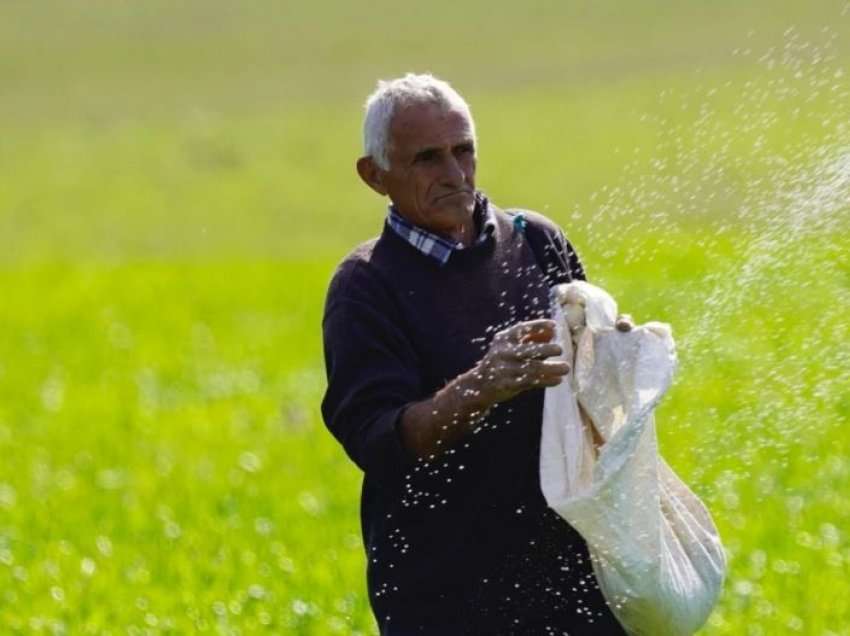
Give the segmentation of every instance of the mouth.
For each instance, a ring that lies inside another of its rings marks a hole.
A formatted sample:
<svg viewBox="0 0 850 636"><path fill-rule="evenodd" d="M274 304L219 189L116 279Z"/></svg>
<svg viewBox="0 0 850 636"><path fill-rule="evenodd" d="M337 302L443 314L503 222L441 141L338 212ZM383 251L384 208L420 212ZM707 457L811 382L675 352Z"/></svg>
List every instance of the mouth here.
<svg viewBox="0 0 850 636"><path fill-rule="evenodd" d="M454 197L461 196L472 196L472 192L468 190L461 190L441 195L435 200L440 201Z"/></svg>

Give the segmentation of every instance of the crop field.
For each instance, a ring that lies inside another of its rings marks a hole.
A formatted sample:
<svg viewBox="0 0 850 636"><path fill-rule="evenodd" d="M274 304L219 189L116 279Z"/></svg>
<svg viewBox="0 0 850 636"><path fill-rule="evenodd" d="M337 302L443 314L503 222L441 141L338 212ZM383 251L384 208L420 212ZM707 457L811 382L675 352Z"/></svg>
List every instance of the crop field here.
<svg viewBox="0 0 850 636"><path fill-rule="evenodd" d="M378 79L412 70L433 72L451 81L470 101L479 133L479 185L498 205L536 208L559 222L580 252L592 281L606 288L637 321L669 321L679 344L680 372L657 417L662 452L675 471L708 503L727 548L730 567L722 598L701 635L764 636L779 634L850 635L850 52L850 5L846 2L531 2L502 7L484 2L376 3L310 2L7 2L0 3L0 634L377 634L368 606L358 512L360 475L324 428L318 411L325 384L320 326L325 289L336 264L353 246L379 232L386 206L359 182L353 168L360 149L361 104Z"/></svg>

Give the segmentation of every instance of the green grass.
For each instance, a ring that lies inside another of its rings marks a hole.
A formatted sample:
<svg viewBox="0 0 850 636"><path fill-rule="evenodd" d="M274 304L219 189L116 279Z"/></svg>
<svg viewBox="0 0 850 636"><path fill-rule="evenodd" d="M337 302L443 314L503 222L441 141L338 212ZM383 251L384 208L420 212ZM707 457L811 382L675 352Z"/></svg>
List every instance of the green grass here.
<svg viewBox="0 0 850 636"><path fill-rule="evenodd" d="M371 633L358 514L359 474L320 423L318 408L324 385L319 325L324 291L337 260L356 243L376 233L384 210L354 175L361 101L376 79L413 68L444 73L468 96L477 118L481 149L479 183L498 203L544 210L566 227L591 272L637 319L670 321L680 346L681 372L658 417L664 457L710 506L730 554L729 580L705 635L850 634L850 503L850 421L846 306L850 289L850 216L847 181L850 109L846 74L850 37L842 3L626 3L617 1L565 6L541 2L495 10L484 4L376 5L369 17L345 3L227 5L223 3L4 3L0 13L0 385L0 633Z"/></svg>
<svg viewBox="0 0 850 636"><path fill-rule="evenodd" d="M199 266L139 265L110 268L42 268L2 276L3 288L15 290L5 298L16 311L5 316L17 339L3 347L3 383L1 421L4 489L2 552L3 625L25 631L60 620L71 633L146 625L185 634L202 625L236 624L248 628L270 625L287 632L298 625L352 617L345 625L367 625L360 577L361 549L354 521L357 476L315 426L323 379L315 333L327 267L310 264L222 263ZM308 605L302 617L298 598Z"/></svg>

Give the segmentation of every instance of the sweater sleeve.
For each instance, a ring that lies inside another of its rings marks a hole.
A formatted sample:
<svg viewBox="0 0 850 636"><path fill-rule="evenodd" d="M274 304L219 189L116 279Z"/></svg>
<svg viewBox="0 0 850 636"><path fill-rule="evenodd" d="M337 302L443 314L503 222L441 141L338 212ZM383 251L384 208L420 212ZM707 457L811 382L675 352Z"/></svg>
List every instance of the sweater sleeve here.
<svg viewBox="0 0 850 636"><path fill-rule="evenodd" d="M572 280L578 280L587 281L586 274L582 263L576 251L573 246L565 236L562 230L559 227L557 241L559 244L559 248L565 256L569 267L570 275Z"/></svg>
<svg viewBox="0 0 850 636"><path fill-rule="evenodd" d="M556 223L539 213L528 210L515 209L525 216L529 225L526 231L526 236L538 262L545 275L550 286L568 282L572 280L586 280L586 273L575 249L566 237L563 231Z"/></svg>
<svg viewBox="0 0 850 636"><path fill-rule="evenodd" d="M407 336L389 314L389 308L378 303L349 297L335 298L332 284L323 322L324 350L328 385L322 404L322 413L326 426L342 445L349 456L361 469L379 482L396 479L415 459L403 446L398 427L403 412L410 403L422 398L419 367L416 354Z"/></svg>

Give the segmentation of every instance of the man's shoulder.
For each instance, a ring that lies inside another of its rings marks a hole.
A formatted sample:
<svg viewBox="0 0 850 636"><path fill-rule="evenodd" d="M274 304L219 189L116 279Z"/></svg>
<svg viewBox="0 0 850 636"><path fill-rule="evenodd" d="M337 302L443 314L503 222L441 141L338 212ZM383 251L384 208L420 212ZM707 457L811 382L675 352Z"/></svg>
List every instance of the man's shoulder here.
<svg viewBox="0 0 850 636"><path fill-rule="evenodd" d="M354 248L340 261L335 270L331 280L331 286L347 283L356 278L372 275L375 247L378 242L379 238L375 237L361 243Z"/></svg>
<svg viewBox="0 0 850 636"><path fill-rule="evenodd" d="M519 214L524 218L527 223L536 229L544 232L549 235L556 236L562 233L560 226L555 222L541 213L530 209L515 207L496 209L510 217L515 219Z"/></svg>
<svg viewBox="0 0 850 636"><path fill-rule="evenodd" d="M530 246L534 253L539 263L547 274L550 285L576 279L585 280L586 276L583 266L572 244L566 236L560 225L541 213L528 209L512 207L498 213L507 216L513 224L520 223L523 227Z"/></svg>
<svg viewBox="0 0 850 636"><path fill-rule="evenodd" d="M376 258L376 249L381 239L376 237L359 244L344 257L337 266L331 278L328 289L326 306L330 306L333 303L344 300L348 300L364 302L372 302L376 295L380 295L383 285L381 267Z"/></svg>
<svg viewBox="0 0 850 636"><path fill-rule="evenodd" d="M336 271L345 271L354 270L372 263L376 246L381 238L375 237L361 243L352 249L340 262Z"/></svg>

